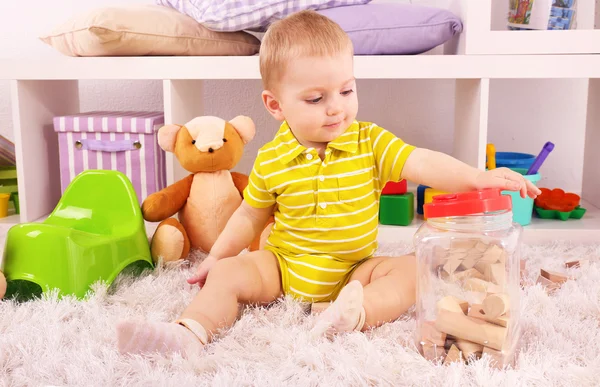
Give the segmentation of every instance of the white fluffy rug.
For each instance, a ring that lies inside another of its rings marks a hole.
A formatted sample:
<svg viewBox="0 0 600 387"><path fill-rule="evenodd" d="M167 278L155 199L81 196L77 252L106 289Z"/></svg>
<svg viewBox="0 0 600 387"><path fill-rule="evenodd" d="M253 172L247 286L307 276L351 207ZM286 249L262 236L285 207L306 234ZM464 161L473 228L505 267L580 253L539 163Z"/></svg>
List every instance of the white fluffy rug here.
<svg viewBox="0 0 600 387"><path fill-rule="evenodd" d="M370 386L374 385L419 386L600 386L600 246L573 246L559 244L552 246L524 246L524 255L528 260L528 269L533 283L541 265L550 269L561 269L564 260L586 258L593 260L588 269L568 269L576 279L567 283L557 292L549 297L539 285L527 286L522 295L524 335L516 369L501 371L490 368L484 358L471 365L436 366L423 359L415 349L412 340L414 321L412 314L368 333L355 333L337 337L333 341L310 339L311 316L306 316L304 306L291 300L284 300L268 308L248 308L235 326L221 338L207 347L204 356L188 360L178 357L123 357L116 352L114 326L119 319L133 317L165 322L174 319L199 289L186 284L185 279L193 268L183 266L160 269L140 278L122 278L110 290L98 283L95 293L83 302L70 299L57 300L54 296L21 304L0 300L0 386L114 386L118 385L161 386L247 386ZM387 245L380 249L380 254L401 254L409 251L407 245Z"/></svg>

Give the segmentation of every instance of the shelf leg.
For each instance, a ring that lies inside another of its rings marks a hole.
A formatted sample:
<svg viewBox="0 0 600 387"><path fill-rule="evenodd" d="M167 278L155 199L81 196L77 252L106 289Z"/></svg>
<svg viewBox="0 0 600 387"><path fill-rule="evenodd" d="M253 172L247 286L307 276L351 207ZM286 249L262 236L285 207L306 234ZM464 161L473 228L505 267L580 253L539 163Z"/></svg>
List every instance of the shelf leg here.
<svg viewBox="0 0 600 387"><path fill-rule="evenodd" d="M53 127L53 117L68 114L73 114L79 112L79 99L78 80L12 80L11 84L12 102L12 110L15 134L15 148L18 177L18 185L20 208L20 222L31 222L39 219L49 214L57 204L61 195L58 139Z"/></svg>
<svg viewBox="0 0 600 387"><path fill-rule="evenodd" d="M457 79L456 84L454 144L454 157L470 165L481 169L485 169L485 151L487 139L490 79Z"/></svg>
<svg viewBox="0 0 600 387"><path fill-rule="evenodd" d="M584 155L583 181L582 190L582 197L596 207L600 207L600 170L598 167L600 164L600 152L597 150L600 149L600 111L597 106L600 106L600 79L590 79L588 89L588 97L586 127Z"/></svg>
<svg viewBox="0 0 600 387"><path fill-rule="evenodd" d="M163 91L165 122L167 124L178 124L183 125L195 117L202 115L204 111L204 95L203 80L163 80ZM170 185L184 177L189 173L182 168L177 161L172 153L167 153L166 158L167 180L167 185Z"/></svg>

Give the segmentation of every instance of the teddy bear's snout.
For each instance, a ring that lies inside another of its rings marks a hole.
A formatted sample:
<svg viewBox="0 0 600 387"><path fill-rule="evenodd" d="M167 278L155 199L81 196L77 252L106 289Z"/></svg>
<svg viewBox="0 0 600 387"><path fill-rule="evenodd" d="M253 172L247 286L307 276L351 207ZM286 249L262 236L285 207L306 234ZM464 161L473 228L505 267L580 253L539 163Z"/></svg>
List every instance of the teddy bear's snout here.
<svg viewBox="0 0 600 387"><path fill-rule="evenodd" d="M195 145L199 151L204 152L209 152L211 153L223 147L223 140L219 141L208 142L200 144L196 141Z"/></svg>

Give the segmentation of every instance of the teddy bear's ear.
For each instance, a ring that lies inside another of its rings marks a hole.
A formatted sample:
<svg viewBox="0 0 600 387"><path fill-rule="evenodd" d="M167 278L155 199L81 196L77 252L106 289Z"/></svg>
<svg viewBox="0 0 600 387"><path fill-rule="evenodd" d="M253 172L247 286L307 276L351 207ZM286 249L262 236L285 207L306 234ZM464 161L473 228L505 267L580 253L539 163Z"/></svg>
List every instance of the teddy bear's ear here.
<svg viewBox="0 0 600 387"><path fill-rule="evenodd" d="M158 143L161 148L165 151L172 152L174 151L177 135L177 134L181 127L180 125L170 124L171 125L166 125L162 127L158 130Z"/></svg>
<svg viewBox="0 0 600 387"><path fill-rule="evenodd" d="M245 144L249 142L254 138L255 134L255 125L250 117L240 115L236 117L229 121L234 127L242 139Z"/></svg>

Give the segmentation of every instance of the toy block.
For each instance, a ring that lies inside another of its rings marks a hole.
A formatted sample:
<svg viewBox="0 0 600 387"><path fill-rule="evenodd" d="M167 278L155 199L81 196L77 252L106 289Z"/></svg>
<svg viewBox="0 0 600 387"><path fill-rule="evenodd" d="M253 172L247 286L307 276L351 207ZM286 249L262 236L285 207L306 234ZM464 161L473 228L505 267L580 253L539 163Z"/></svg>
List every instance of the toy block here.
<svg viewBox="0 0 600 387"><path fill-rule="evenodd" d="M451 276L462 262L461 260L457 259L453 259L449 258L446 262L443 267L443 270Z"/></svg>
<svg viewBox="0 0 600 387"><path fill-rule="evenodd" d="M434 188L426 188L424 192L424 204L430 203L433 201L433 197L439 195L448 194L448 192L432 189ZM428 219L425 216L424 219Z"/></svg>
<svg viewBox="0 0 600 387"><path fill-rule="evenodd" d="M500 286L504 286L506 277L505 266L503 263L495 263L487 265L484 271L485 280L496 284Z"/></svg>
<svg viewBox="0 0 600 387"><path fill-rule="evenodd" d="M449 351L448 352L446 357L443 363L443 365L447 365L454 362L462 362L463 360L463 356L462 352L458 349L456 345L452 345Z"/></svg>
<svg viewBox="0 0 600 387"><path fill-rule="evenodd" d="M473 304L469 310L468 315L470 317L476 318L502 327L507 327L509 320L509 316L504 316L492 317L485 314L482 305L477 304Z"/></svg>
<svg viewBox="0 0 600 387"><path fill-rule="evenodd" d="M566 261L565 266L568 268L578 268L587 267L589 264L589 260L585 259L587 260L579 260L567 262Z"/></svg>
<svg viewBox="0 0 600 387"><path fill-rule="evenodd" d="M546 289L550 294L554 292L558 289L560 288L560 283L557 283L553 282L546 278L540 275L537 280L536 282Z"/></svg>
<svg viewBox="0 0 600 387"><path fill-rule="evenodd" d="M505 314L509 312L510 306L509 296L507 294L499 293L487 296L484 300L482 304L482 308L485 313L485 315L491 318L496 318Z"/></svg>
<svg viewBox="0 0 600 387"><path fill-rule="evenodd" d="M500 247L496 245L492 245L487 249L486 249L481 260L482 262L495 263L499 262L504 263L505 259L505 251Z"/></svg>
<svg viewBox="0 0 600 387"><path fill-rule="evenodd" d="M430 187L423 185L419 185L417 189L417 212L419 215L423 215L424 195L425 189L430 188Z"/></svg>
<svg viewBox="0 0 600 387"><path fill-rule="evenodd" d="M451 249L456 252L467 252L475 247L477 241L473 239L455 239L451 241Z"/></svg>
<svg viewBox="0 0 600 387"><path fill-rule="evenodd" d="M402 180L398 182L388 181L384 187L381 193L381 195L401 195L406 193L407 191L407 182L404 178Z"/></svg>
<svg viewBox="0 0 600 387"><path fill-rule="evenodd" d="M476 278L469 278L464 282L463 289L476 292L487 293L499 293L503 290L499 285L483 280Z"/></svg>
<svg viewBox="0 0 600 387"><path fill-rule="evenodd" d="M382 195L380 198L380 207L379 220L382 225L392 225L407 226L411 224L414 218L414 194L411 192L400 195Z"/></svg>
<svg viewBox="0 0 600 387"><path fill-rule="evenodd" d="M453 337L449 335L446 335L446 339L445 342L444 347L446 350L446 351L450 350L451 347L456 344L456 338Z"/></svg>
<svg viewBox="0 0 600 387"><path fill-rule="evenodd" d="M456 339L456 346L462 351L464 358L468 360L471 357L479 358L481 355L484 347L480 344L474 343L473 342L461 339Z"/></svg>
<svg viewBox="0 0 600 387"><path fill-rule="evenodd" d="M541 276L555 283L559 283L560 284L565 282L569 279L567 275L553 271L552 271L541 269Z"/></svg>
<svg viewBox="0 0 600 387"><path fill-rule="evenodd" d="M441 332L435 328L435 323L432 321L425 321L422 326L421 331L421 335L422 341L428 342L436 345L444 348L446 341L447 337L446 333Z"/></svg>
<svg viewBox="0 0 600 387"><path fill-rule="evenodd" d="M461 313L464 315L467 313L469 305L467 301L462 300L454 296L446 296L438 301L437 304L438 311L442 309L447 310L452 312Z"/></svg>
<svg viewBox="0 0 600 387"><path fill-rule="evenodd" d="M478 268L477 265L481 259L483 254L475 249L471 249L467 254L467 256L463 261L462 266L466 269L470 269L474 267L480 272L483 273L483 271Z"/></svg>
<svg viewBox="0 0 600 387"><path fill-rule="evenodd" d="M484 279L484 275L474 268L472 268L467 270L459 271L453 273L453 278L460 281L465 280L469 278L473 278Z"/></svg>
<svg viewBox="0 0 600 387"><path fill-rule="evenodd" d="M435 323L435 327L440 331L444 332L457 338L466 340L490 347L494 349L499 349L503 348L507 335L507 328L499 326L477 318L466 316L462 313L459 313L442 308L440 308Z"/></svg>
<svg viewBox="0 0 600 387"><path fill-rule="evenodd" d="M443 346L438 346L432 343L428 342L421 342L422 349L422 353L424 357L428 360L433 362L442 361L446 355L446 351Z"/></svg>

